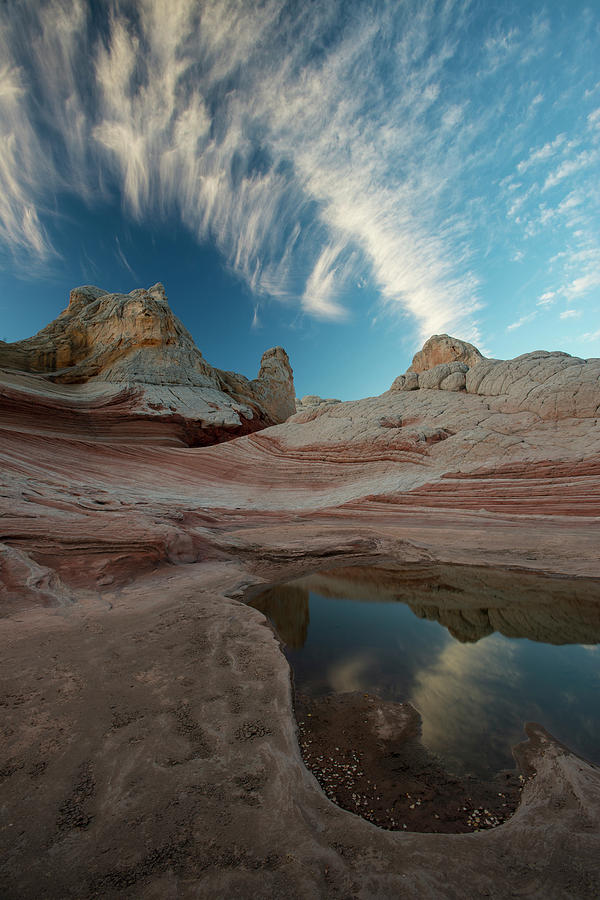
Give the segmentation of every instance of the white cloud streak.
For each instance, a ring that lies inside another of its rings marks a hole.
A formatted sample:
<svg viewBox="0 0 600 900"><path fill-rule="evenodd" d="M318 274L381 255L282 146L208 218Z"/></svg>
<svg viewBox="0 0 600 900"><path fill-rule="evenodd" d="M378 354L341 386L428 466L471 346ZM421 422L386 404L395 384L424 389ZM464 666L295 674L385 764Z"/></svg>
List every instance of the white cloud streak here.
<svg viewBox="0 0 600 900"><path fill-rule="evenodd" d="M586 332L580 336L580 340L587 343L592 343L600 340L600 329L594 332Z"/></svg>
<svg viewBox="0 0 600 900"><path fill-rule="evenodd" d="M600 286L600 268L596 268L595 270L587 272L586 274L574 279L568 286L565 293L571 298L580 296L589 292L594 288Z"/></svg>
<svg viewBox="0 0 600 900"><path fill-rule="evenodd" d="M37 185L43 178L44 170L42 148L23 108L23 100L26 90L22 73L15 65L5 65L0 71L0 241L16 251L26 251L41 259L46 259L52 252L51 247L37 210L35 197L30 188L31 183ZM0 58L10 58L3 33L0 31Z"/></svg>
<svg viewBox="0 0 600 900"><path fill-rule="evenodd" d="M574 158L564 160L556 169L547 176L541 191L545 191L555 186L568 177L582 169L590 166L599 160L599 154L595 151L586 150L581 152Z"/></svg>
<svg viewBox="0 0 600 900"><path fill-rule="evenodd" d="M539 148L531 150L527 158L518 163L517 170L521 174L533 166L552 157L559 150L566 140L566 134L561 133L552 141L548 142Z"/></svg>
<svg viewBox="0 0 600 900"><path fill-rule="evenodd" d="M557 296L555 291L548 291L541 295L538 300L537 303L538 306L546 307L553 304L556 300L556 296Z"/></svg>
<svg viewBox="0 0 600 900"><path fill-rule="evenodd" d="M537 300L537 307L547 308L561 297L569 302L581 299L589 300L600 286L600 248L598 244L598 217L600 197L597 175L600 152L598 148L598 109L589 104L580 108L566 92L564 96L554 100L554 105L562 114L559 120L563 129L569 123L568 130L562 130L551 139L532 146L516 165L512 174L501 180L500 185L510 229L522 228L522 242L527 244L529 257L537 256L542 260L538 275L551 281L551 288ZM589 304L576 312L568 309L559 316L562 320L592 314ZM591 100L596 88L584 91L584 99ZM518 328L527 323L519 319L510 328ZM559 252L547 253L550 248L563 247ZM568 117L564 115L567 105L570 113ZM511 246L516 241L511 233Z"/></svg>
<svg viewBox="0 0 600 900"><path fill-rule="evenodd" d="M587 115L587 119L588 125L593 128L596 128L600 127L600 106Z"/></svg>
<svg viewBox="0 0 600 900"><path fill-rule="evenodd" d="M66 188L87 200L117 188L131 217L175 214L201 241L214 240L228 263L257 294L298 302L309 315L335 319L345 316L344 290L369 268L384 300L413 315L422 334L458 327L475 336L474 312L478 307L476 279L469 270L467 244L448 189L467 109L464 103L441 98L440 83L456 49L442 35L451 16L460 27L463 3L411 3L406 11L383 3L377 11L358 5L340 30L336 4L321 3L294 14L283 0L267 0L259 4L219 0L137 1L135 17L127 3L112 3L102 34L92 34L89 6L81 0L23 3L20 16L0 12L3 59L9 60L1 76L0 240L14 252L26 250L41 258L52 251L40 216ZM373 49L384 41L391 45L387 56L397 88L392 109ZM436 221L441 203L452 210L441 230ZM42 134L54 149L47 153Z"/></svg>
<svg viewBox="0 0 600 900"><path fill-rule="evenodd" d="M139 279L139 277L128 261L121 247L119 240L117 236L115 236L116 244L116 255L118 260L123 266L135 279Z"/></svg>
<svg viewBox="0 0 600 900"><path fill-rule="evenodd" d="M348 316L347 292L365 275L377 287L384 306L410 316L421 336L452 330L477 343L480 286L475 271L472 233L484 217L481 198L489 188L490 159L505 157L501 114L511 100L501 71L493 82L494 102L490 103L486 79L509 62L523 64L542 51L549 27L544 18L530 18L528 28L488 26L478 59L465 62L474 12L468 0L407 0L403 3L316 2L305 6L280 0L138 0L105 4L98 30L86 0L25 0L14 8L0 7L0 240L14 254L27 252L43 261L53 252L45 223L66 190L90 203L118 193L128 214L138 220L178 218L200 241L214 242L228 264L253 290L256 322L262 296L297 305L307 315L335 320ZM516 168L521 176L548 167L533 185L508 184L511 220L521 223L537 192L560 185L595 161L595 151L579 148L562 132L538 148L532 146ZM542 108L546 97L532 83L526 108ZM571 277L570 291L576 295L589 271ZM556 214L574 214L579 206L573 200ZM556 212L548 206L536 214L549 222ZM497 148L481 146L492 132L497 134ZM597 110L586 119L593 129ZM477 97L478 79L486 89Z"/></svg>
<svg viewBox="0 0 600 900"><path fill-rule="evenodd" d="M344 308L337 303L335 299L338 272L341 266L340 255L345 248L341 243L337 245L326 245L317 260L308 278L303 298L303 308L310 313L323 318L344 318L346 314Z"/></svg>
<svg viewBox="0 0 600 900"><path fill-rule="evenodd" d="M537 313L536 311L529 313L524 315L514 322L508 325L506 329L507 332L511 332L515 330L532 321L536 317Z"/></svg>

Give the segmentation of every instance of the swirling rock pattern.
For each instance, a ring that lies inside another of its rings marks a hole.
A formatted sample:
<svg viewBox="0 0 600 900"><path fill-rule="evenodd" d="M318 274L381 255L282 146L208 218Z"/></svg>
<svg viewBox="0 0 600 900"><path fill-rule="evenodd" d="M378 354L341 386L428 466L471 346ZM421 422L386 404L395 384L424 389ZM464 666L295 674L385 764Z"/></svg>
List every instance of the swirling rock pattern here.
<svg viewBox="0 0 600 900"><path fill-rule="evenodd" d="M185 443L206 444L281 422L295 412L295 396L292 371L286 352L279 346L263 353L258 377L251 381L242 375L217 369L207 364L187 330L171 311L163 285L159 283L147 289L137 289L128 294L110 293L93 285L72 289L68 307L55 320L33 337L10 344L0 342L0 368L39 378L38 396L46 391L53 398L60 398L67 409L74 405L82 409L86 401L97 410L99 396L107 403L117 402L128 408L129 417L168 420ZM62 392L50 390L53 385L65 385Z"/></svg>
<svg viewBox="0 0 600 900"><path fill-rule="evenodd" d="M599 362L540 352L510 361L434 359L434 367L402 376L412 387L356 402L307 404L284 423L256 431L293 409L293 391L283 350L269 353L255 382L210 368L167 310L161 289L124 296L79 288L63 316L33 339L0 347L0 626L3 636L0 754L4 851L0 871L0 893L15 896L233 896L299 896L513 896L517 895L597 897L600 891L600 779L597 769L559 745L539 726L528 726L528 741L518 753L526 768L538 774L525 788L517 814L500 828L476 835L386 833L332 805L303 766L296 738L288 668L261 614L235 600L247 587L286 581L332 565L364 563L474 566L491 569L599 578L598 527L600 500ZM508 618L491 609L476 627L549 629L547 616L528 616L514 603ZM467 641L473 636L447 605L432 609L416 596L418 608L443 620Z"/></svg>

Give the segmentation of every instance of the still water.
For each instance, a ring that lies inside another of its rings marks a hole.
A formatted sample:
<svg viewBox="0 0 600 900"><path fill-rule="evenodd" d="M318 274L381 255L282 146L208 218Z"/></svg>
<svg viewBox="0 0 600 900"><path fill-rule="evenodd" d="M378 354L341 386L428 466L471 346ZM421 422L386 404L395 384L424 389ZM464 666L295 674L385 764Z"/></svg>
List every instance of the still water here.
<svg viewBox="0 0 600 900"><path fill-rule="evenodd" d="M411 702L421 715L423 743L455 773L486 776L514 765L510 747L524 739L523 723L535 720L574 751L600 765L600 584L593 581L540 578L527 573L524 585L522 575L489 573L469 567L407 568L403 570L352 568L321 573L273 588L251 601L273 622L293 671L296 691L314 696L335 692L361 691L375 694L386 700Z"/></svg>

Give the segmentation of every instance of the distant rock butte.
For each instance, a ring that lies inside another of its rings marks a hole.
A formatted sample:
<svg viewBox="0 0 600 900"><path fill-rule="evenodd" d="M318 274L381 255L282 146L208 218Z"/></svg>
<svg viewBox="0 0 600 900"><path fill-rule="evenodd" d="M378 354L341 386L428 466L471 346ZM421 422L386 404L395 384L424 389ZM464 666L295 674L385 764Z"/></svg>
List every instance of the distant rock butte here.
<svg viewBox="0 0 600 900"><path fill-rule="evenodd" d="M330 398L322 398L317 395L306 395L296 400L296 409L306 409L324 405L340 403L340 399Z"/></svg>
<svg viewBox="0 0 600 900"><path fill-rule="evenodd" d="M484 358L478 349L472 344L446 334L434 335L427 340L422 349L415 354L408 372L421 373L443 363L461 362L471 367Z"/></svg>
<svg viewBox="0 0 600 900"><path fill-rule="evenodd" d="M391 386L390 391L439 390L502 398L503 410L507 412L530 411L545 419L561 419L576 416L588 417L597 415L600 408L600 359L585 360L560 351L534 351L509 360L488 359L482 356L474 346L447 335L435 335L427 341L422 350L415 355L412 366L404 374L397 377Z"/></svg>
<svg viewBox="0 0 600 900"><path fill-rule="evenodd" d="M296 398L296 413L303 413L305 422L319 417L330 406L342 402L338 399L330 398L324 399L317 395L306 395L301 398Z"/></svg>
<svg viewBox="0 0 600 900"><path fill-rule="evenodd" d="M71 291L69 305L57 318L33 337L10 344L0 342L0 367L41 379L56 386L50 393L54 403L93 402L97 412L99 405L120 402L121 412L140 417L167 420L176 425L185 444L203 444L250 432L282 422L295 412L295 395L292 370L286 352L279 346L263 353L258 377L252 381L242 375L217 369L206 362L190 334L170 309L163 284L157 284L147 289L137 289L127 294L111 293L94 286L78 287ZM19 388L18 378L12 382L14 390Z"/></svg>

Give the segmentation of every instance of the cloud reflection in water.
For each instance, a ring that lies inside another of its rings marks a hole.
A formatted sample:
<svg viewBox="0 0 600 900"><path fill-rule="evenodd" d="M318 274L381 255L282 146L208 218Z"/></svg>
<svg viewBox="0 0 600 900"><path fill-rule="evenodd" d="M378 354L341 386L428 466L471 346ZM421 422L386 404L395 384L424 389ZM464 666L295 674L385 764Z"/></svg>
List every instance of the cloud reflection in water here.
<svg viewBox="0 0 600 900"><path fill-rule="evenodd" d="M489 762L491 753L498 760L498 767L502 767L506 754L507 734L511 745L524 737L517 724L515 731L515 708L513 691L520 678L515 663L516 647L496 635L472 645L461 644L449 638L439 657L414 673L414 688L408 699L422 714L422 739L430 750L443 756L459 759L465 752L472 758L485 753ZM482 746L482 733L488 736L487 746Z"/></svg>
<svg viewBox="0 0 600 900"><path fill-rule="evenodd" d="M383 700L412 703L422 716L423 742L457 772L470 771L481 774L512 766L511 746L524 739L524 721L537 721L578 752L600 763L600 720L597 709L600 669L597 652L589 652L600 640L600 585L596 580L554 578L527 572L429 564L408 564L399 568L349 567L311 575L266 592L252 604L270 617L286 647L286 654L293 669L296 690L315 696L333 692L357 691L378 694Z"/></svg>

